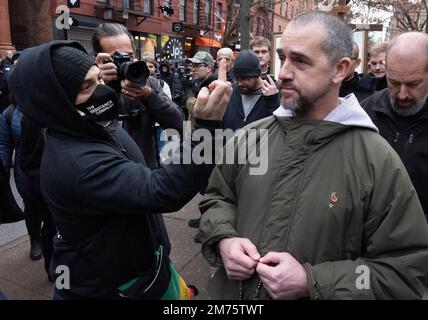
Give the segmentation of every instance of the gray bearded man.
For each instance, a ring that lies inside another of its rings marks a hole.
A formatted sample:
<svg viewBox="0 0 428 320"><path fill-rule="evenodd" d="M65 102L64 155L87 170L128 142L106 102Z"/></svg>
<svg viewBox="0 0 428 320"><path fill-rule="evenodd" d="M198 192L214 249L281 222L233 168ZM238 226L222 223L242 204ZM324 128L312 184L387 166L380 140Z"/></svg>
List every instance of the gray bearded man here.
<svg viewBox="0 0 428 320"><path fill-rule="evenodd" d="M203 254L216 271L210 280L209 291L213 299L417 299L422 297L427 274L428 256L428 229L418 197L404 166L395 152L379 134L376 127L361 107L354 95L339 100L339 88L352 66L352 32L344 22L326 13L311 12L297 16L287 27L283 34L278 52L282 62L279 77L282 105L271 117L253 123L249 127L255 129L268 129L268 173L262 176L250 175L248 165L231 164L218 166L213 173L204 199L200 206L203 213L200 225ZM253 150L257 146L249 144L246 149ZM240 134L237 139L244 139L246 134Z"/></svg>
<svg viewBox="0 0 428 320"><path fill-rule="evenodd" d="M428 171L427 167L428 151L428 108L427 104L428 90L428 35L421 33L411 32L400 35L389 44L386 57L386 75L388 82L388 88L374 95L362 103L363 106L379 129L380 133L391 145L401 158L415 187L425 214L428 220ZM408 50L410 45L413 50Z"/></svg>

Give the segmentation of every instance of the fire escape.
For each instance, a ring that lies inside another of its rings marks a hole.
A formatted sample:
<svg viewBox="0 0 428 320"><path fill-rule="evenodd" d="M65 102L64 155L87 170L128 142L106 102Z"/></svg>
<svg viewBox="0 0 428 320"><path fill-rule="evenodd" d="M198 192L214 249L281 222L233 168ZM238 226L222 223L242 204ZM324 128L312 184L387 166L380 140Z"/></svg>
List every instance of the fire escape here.
<svg viewBox="0 0 428 320"><path fill-rule="evenodd" d="M154 8L153 7L153 3L151 1L152 7L147 7L145 0L97 0L95 6L97 13L97 17L101 17L101 18L123 22L128 19L130 14L136 16L137 16L137 23L138 25L145 21L148 18L152 16Z"/></svg>
<svg viewBox="0 0 428 320"><path fill-rule="evenodd" d="M213 25L213 21L214 9L213 5L215 1L211 0L211 5L208 11L210 12L207 12L206 4L206 0L204 1L200 0L196 2L198 6L196 10L198 11L196 12L197 18L197 24L195 20L190 23L185 25L193 29L203 30L205 34L209 32L214 30ZM194 10L192 14L195 14Z"/></svg>
<svg viewBox="0 0 428 320"><path fill-rule="evenodd" d="M257 34L265 37L269 39L270 39L273 31L274 8L274 1L272 0L258 0L256 4L257 4L257 16L260 17L259 22L262 24L257 26Z"/></svg>

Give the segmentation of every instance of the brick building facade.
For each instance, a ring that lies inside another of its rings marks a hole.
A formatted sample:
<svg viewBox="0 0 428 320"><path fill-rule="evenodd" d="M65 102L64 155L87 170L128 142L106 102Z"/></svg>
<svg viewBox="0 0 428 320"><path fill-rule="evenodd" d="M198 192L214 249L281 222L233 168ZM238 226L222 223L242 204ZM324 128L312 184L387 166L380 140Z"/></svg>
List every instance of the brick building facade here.
<svg viewBox="0 0 428 320"><path fill-rule="evenodd" d="M177 59L192 56L196 51L201 50L215 53L223 41L224 26L226 19L226 0L80 0L80 8L69 8L69 15L73 19L73 23L69 29L64 28L64 9L67 4L66 0L0 0L0 50L10 49L12 44L19 50L46 42L51 40L70 39L79 41L88 51L92 52L90 40L94 29L102 22L116 22L124 24L130 31L134 37L137 53L150 52L161 59ZM173 31L173 25L177 23L177 29ZM161 11L160 7L169 9Z"/></svg>
<svg viewBox="0 0 428 320"><path fill-rule="evenodd" d="M275 13L273 27L273 33L282 33L285 28L290 21L297 15L304 12L312 10L316 8L316 2L318 1L312 0L280 0L275 2L275 6L274 11Z"/></svg>
<svg viewBox="0 0 428 320"><path fill-rule="evenodd" d="M10 26L9 7L8 0L0 0L0 56L1 58L5 58L6 52L10 50L14 50L14 47L12 46L12 42Z"/></svg>

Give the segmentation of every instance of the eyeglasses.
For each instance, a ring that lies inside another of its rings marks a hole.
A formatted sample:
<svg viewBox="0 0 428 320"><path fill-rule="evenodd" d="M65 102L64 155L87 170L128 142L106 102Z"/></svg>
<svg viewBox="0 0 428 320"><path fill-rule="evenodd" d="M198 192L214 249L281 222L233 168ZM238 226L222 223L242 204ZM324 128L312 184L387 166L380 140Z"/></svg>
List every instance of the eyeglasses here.
<svg viewBox="0 0 428 320"><path fill-rule="evenodd" d="M189 66L191 67L189 68L194 69L198 69L204 66L205 66L206 68L207 64L193 64Z"/></svg>

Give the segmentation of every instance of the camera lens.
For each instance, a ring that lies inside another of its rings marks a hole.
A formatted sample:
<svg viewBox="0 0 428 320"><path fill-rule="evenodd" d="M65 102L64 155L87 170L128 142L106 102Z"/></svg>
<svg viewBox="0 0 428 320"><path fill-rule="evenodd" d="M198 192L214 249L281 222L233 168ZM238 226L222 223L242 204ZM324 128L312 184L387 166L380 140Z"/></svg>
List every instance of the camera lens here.
<svg viewBox="0 0 428 320"><path fill-rule="evenodd" d="M150 74L145 62L126 62L122 64L121 65L119 69L119 77L127 80L137 85L142 86L146 85L147 80Z"/></svg>

